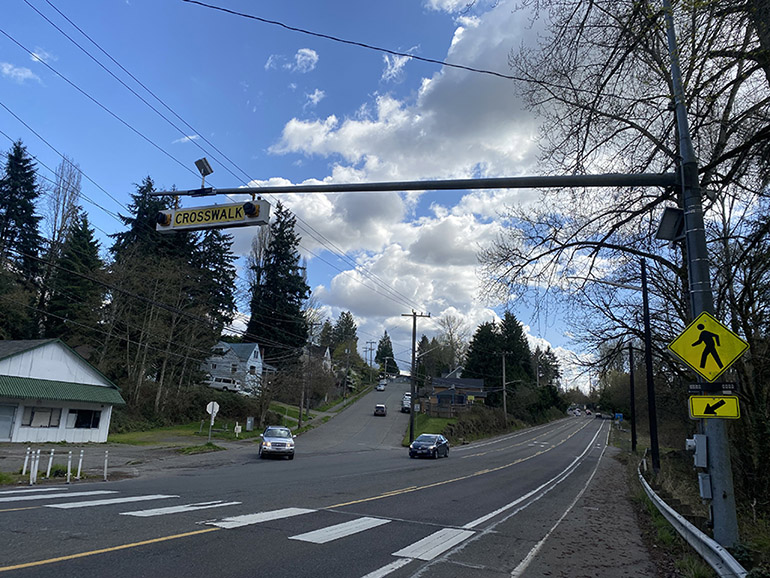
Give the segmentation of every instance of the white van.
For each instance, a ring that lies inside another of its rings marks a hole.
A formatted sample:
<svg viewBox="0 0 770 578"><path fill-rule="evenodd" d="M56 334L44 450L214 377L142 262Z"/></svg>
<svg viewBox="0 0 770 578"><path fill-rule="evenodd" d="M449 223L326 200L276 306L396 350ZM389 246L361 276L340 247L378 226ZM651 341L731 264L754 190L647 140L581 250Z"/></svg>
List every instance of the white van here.
<svg viewBox="0 0 770 578"><path fill-rule="evenodd" d="M206 380L206 385L215 389L219 389L223 391L230 391L237 392L241 390L241 384L240 380L224 377L213 377Z"/></svg>

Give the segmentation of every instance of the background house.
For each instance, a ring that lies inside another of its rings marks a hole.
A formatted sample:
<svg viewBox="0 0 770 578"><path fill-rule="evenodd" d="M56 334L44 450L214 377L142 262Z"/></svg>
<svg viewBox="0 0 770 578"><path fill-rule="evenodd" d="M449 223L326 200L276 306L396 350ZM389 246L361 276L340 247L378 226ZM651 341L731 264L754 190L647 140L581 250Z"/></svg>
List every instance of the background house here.
<svg viewBox="0 0 770 578"><path fill-rule="evenodd" d="M203 362L201 369L213 377L225 377L240 380L242 389L256 393L260 391L265 366L261 352L257 343L229 343L220 340L213 349L211 355Z"/></svg>
<svg viewBox="0 0 770 578"><path fill-rule="evenodd" d="M50 442L105 442L108 435L113 406L125 404L117 387L84 359L58 339L42 340L0 341L0 441L41 443Z"/></svg>
<svg viewBox="0 0 770 578"><path fill-rule="evenodd" d="M451 377L435 377L431 379L432 390L429 396L426 412L430 415L441 417L454 417L458 411L463 411L469 408L474 403L483 403L487 395L484 389L484 380L467 378Z"/></svg>

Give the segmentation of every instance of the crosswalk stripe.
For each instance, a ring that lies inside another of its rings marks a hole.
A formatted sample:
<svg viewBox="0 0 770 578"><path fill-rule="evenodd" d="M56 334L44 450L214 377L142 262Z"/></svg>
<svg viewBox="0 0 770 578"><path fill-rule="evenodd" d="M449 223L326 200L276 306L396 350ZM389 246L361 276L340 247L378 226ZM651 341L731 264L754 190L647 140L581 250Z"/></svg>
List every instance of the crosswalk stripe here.
<svg viewBox="0 0 770 578"><path fill-rule="evenodd" d="M445 551L465 540L475 533L469 530L445 528L403 549L393 553L394 556L409 558L414 558L427 561L431 560Z"/></svg>
<svg viewBox="0 0 770 578"><path fill-rule="evenodd" d="M99 506L151 500L173 498L178 498L178 495L162 495L151 495L133 496L100 500L72 502L57 504L48 504L44 507L63 509L69 509L87 507Z"/></svg>
<svg viewBox="0 0 770 578"><path fill-rule="evenodd" d="M376 527L390 522L392 520L376 518L365 517L335 525L302 534L289 537L289 539L322 544Z"/></svg>
<svg viewBox="0 0 770 578"><path fill-rule="evenodd" d="M411 558L402 558L393 562L366 575L361 578L382 578L413 561Z"/></svg>
<svg viewBox="0 0 770 578"><path fill-rule="evenodd" d="M187 512L219 507L222 507L241 504L241 502L229 502L216 501L210 502L167 507L127 512L121 512L120 515L139 517L148 517Z"/></svg>
<svg viewBox="0 0 770 578"><path fill-rule="evenodd" d="M0 495L17 494L22 494L35 493L46 492L61 491L67 489L63 487L52 487L48 488L39 488L19 489L0 491Z"/></svg>
<svg viewBox="0 0 770 578"><path fill-rule="evenodd" d="M78 492L55 494L50 494L40 495L42 494L20 496L0 497L0 502L2 503L20 501L40 500L44 499L80 497L85 496L111 494L117 493L117 491L107 490L96 490L98 491Z"/></svg>
<svg viewBox="0 0 770 578"><path fill-rule="evenodd" d="M285 509L257 513L231 517L215 522L207 522L207 524L227 529L256 524L269 521L291 517L313 512L317 510L298 508L283 508Z"/></svg>

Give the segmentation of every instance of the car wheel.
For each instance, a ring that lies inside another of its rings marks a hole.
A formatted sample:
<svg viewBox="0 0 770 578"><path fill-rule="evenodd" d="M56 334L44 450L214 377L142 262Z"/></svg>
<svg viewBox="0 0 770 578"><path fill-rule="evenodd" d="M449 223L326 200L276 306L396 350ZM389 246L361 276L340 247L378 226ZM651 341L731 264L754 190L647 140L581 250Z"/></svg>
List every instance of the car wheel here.
<svg viewBox="0 0 770 578"><path fill-rule="evenodd" d="M293 460L294 458L294 454L289 454L288 457L289 460Z"/></svg>
<svg viewBox="0 0 770 578"><path fill-rule="evenodd" d="M265 458L265 454L262 452L261 447L258 453L258 457L261 459L263 459Z"/></svg>
<svg viewBox="0 0 770 578"><path fill-rule="evenodd" d="M438 450L434 450L432 456L433 459L438 459L439 455L438 454Z"/></svg>

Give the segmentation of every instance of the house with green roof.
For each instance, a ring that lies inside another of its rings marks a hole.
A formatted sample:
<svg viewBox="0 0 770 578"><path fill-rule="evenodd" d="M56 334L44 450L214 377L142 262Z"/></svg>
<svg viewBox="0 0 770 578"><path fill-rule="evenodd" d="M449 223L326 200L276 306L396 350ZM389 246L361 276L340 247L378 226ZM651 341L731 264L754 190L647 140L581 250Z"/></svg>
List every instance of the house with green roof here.
<svg viewBox="0 0 770 578"><path fill-rule="evenodd" d="M63 442L78 443L107 441L113 406L125 404L118 387L59 339L36 340L0 340L0 442L17 442L32 443Z"/></svg>

